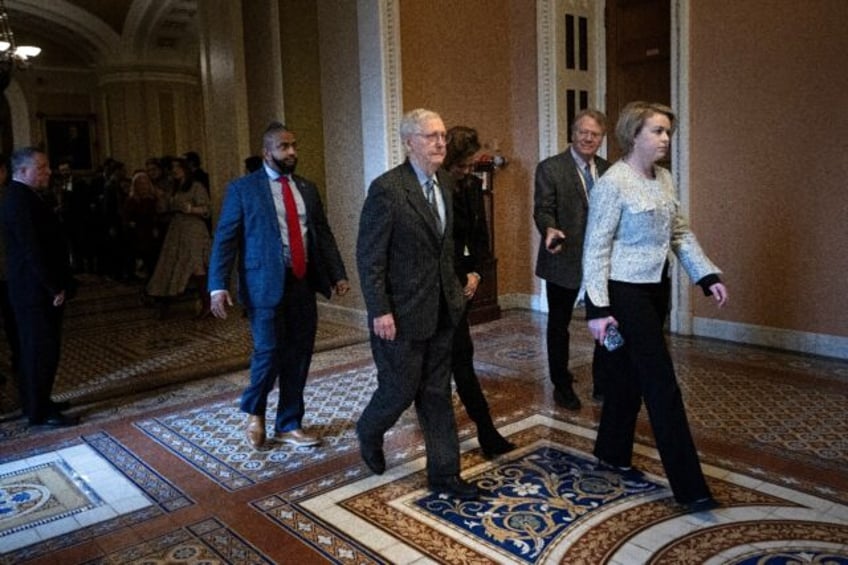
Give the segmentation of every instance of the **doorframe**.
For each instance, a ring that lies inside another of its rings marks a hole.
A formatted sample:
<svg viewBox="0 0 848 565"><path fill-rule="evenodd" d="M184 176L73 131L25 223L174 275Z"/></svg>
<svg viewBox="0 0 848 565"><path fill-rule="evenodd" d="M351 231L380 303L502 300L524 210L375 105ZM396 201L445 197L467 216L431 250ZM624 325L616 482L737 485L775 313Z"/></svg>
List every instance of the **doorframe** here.
<svg viewBox="0 0 848 565"><path fill-rule="evenodd" d="M691 139L689 63L690 22L689 13L690 0L671 0L671 101L676 113L675 141L672 145L672 174L677 193L681 213L688 218L690 214L690 145ZM679 261L675 261L672 271L672 291L669 327L670 331L678 334L691 335L693 331L694 308L692 298L692 289L687 276Z"/></svg>
<svg viewBox="0 0 848 565"><path fill-rule="evenodd" d="M585 8L594 7L595 96L591 99L594 105L605 110L604 103L606 99L605 2L587 2L580 0L537 0L537 45L539 136L539 160L543 159L560 151L558 144L562 128L568 128L568 124L563 124L557 104L557 69L558 56L557 18L564 4ZM690 0L671 0L671 61L670 66L671 100L677 116L676 139L672 145L673 175L681 212L688 217L690 209L690 158L689 55L690 28L689 24ZM686 275L675 260L672 272L672 294L670 318L670 331L680 334L692 334L694 313L690 286ZM533 300L535 309L547 311L547 304L543 284ZM606 144L599 153L606 155ZM608 130L614 129L614 124L609 124Z"/></svg>

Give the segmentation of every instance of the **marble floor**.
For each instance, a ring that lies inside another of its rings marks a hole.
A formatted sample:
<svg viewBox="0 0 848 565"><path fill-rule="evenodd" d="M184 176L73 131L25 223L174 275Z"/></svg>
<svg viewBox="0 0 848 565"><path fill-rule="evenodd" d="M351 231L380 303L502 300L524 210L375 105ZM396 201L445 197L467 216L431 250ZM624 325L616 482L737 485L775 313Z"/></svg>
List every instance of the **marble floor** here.
<svg viewBox="0 0 848 565"><path fill-rule="evenodd" d="M373 477L361 463L353 425L377 381L367 343L348 339L316 354L306 396L306 427L324 437L318 448L298 448L270 443L261 451L250 450L243 438L244 416L238 410L238 395L247 377L243 368L113 394L85 396L66 389L83 424L66 430L30 430L12 416L0 423L0 564L11 563L612 563L848 563L848 363L712 340L669 337L695 440L710 486L722 506L710 512L689 515L672 500L644 413L639 422L635 461L645 476L626 479L598 468L590 454L601 406L590 399L591 342L582 322L574 321L572 364L583 409L571 412L555 406L545 366L544 314L507 310L499 320L475 326L476 367L500 431L519 447L494 461L483 458L467 415L455 399L465 479L475 482L484 494L478 501L461 501L431 494L425 486L423 445L414 412L407 412L386 437L387 473ZM102 357L101 347L79 342L62 369L77 374ZM203 351L196 351L193 363L203 370ZM158 328L153 318L142 323L137 327ZM345 327L325 331L346 334Z"/></svg>

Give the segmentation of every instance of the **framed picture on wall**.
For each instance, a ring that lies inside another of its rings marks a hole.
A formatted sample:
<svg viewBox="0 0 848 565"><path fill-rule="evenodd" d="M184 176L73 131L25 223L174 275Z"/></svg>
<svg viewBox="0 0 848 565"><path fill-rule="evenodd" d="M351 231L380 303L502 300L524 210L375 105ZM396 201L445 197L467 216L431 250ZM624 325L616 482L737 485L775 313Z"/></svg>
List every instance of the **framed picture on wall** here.
<svg viewBox="0 0 848 565"><path fill-rule="evenodd" d="M72 170L92 170L94 165L94 123L92 118L75 116L59 116L55 117L45 116L43 120L44 126L44 137L46 144L46 150L51 168L55 170L59 162L66 159L70 161Z"/></svg>

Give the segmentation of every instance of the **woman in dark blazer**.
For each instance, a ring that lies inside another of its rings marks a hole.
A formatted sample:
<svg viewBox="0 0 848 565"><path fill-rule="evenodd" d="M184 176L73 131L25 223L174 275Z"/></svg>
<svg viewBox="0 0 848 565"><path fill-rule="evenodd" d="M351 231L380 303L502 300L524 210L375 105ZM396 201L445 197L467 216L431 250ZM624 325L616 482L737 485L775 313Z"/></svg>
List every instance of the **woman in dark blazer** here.
<svg viewBox="0 0 848 565"><path fill-rule="evenodd" d="M481 280L479 272L481 264L491 256L485 214L481 180L472 173L475 156L481 148L476 130L463 126L455 126L448 130L446 155L443 165L456 181L456 189L454 193L454 220L455 268L466 302L463 314L455 331L453 342L451 368L458 393L469 416L476 424L479 444L486 457L493 457L510 451L516 447L500 434L493 423L486 400L474 369L473 360L474 350L468 320L468 311Z"/></svg>

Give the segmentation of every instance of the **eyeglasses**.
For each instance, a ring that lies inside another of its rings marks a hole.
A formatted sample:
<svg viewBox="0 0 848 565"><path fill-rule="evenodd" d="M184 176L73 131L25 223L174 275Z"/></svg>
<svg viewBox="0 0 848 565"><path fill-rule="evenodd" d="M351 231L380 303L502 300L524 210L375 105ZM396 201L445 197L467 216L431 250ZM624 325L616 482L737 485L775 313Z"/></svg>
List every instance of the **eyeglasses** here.
<svg viewBox="0 0 848 565"><path fill-rule="evenodd" d="M429 143L435 143L438 141L446 142L446 132L433 132L428 134L422 133L416 133L415 135L425 138Z"/></svg>
<svg viewBox="0 0 848 565"><path fill-rule="evenodd" d="M600 132L596 132L587 130L579 130L576 132L578 137L583 138L597 139L602 138L604 134Z"/></svg>

